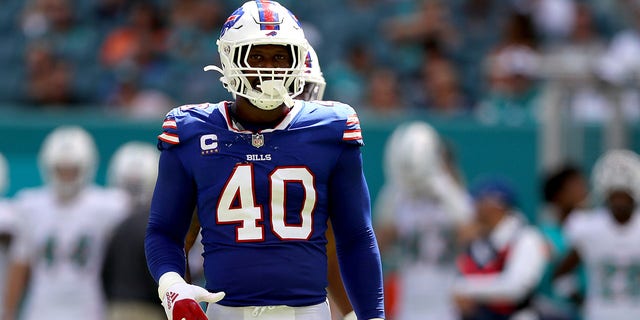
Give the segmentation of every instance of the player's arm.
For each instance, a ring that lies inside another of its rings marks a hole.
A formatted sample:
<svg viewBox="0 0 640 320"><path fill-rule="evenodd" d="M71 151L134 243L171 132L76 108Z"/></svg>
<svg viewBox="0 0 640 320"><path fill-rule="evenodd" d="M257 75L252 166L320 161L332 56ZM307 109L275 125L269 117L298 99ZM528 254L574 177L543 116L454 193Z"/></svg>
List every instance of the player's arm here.
<svg viewBox="0 0 640 320"><path fill-rule="evenodd" d="M345 287L358 319L365 319L384 318L384 301L382 271L379 251L375 235L372 227L371 218L369 190L362 169L362 158L359 147L354 145L347 145L337 162L333 172L329 187L329 195L331 220L335 235L336 249L342 277Z"/></svg>
<svg viewBox="0 0 640 320"><path fill-rule="evenodd" d="M568 254L564 257L553 272L552 278L555 279L559 278L571 272L580 265L581 261L580 255L576 249L572 248Z"/></svg>
<svg viewBox="0 0 640 320"><path fill-rule="evenodd" d="M196 320L207 320L198 302L203 301L215 303L224 297L224 293L211 293L203 288L187 284L183 278L185 271L185 237L189 228L196 199L196 192L194 183L178 156L178 148L172 148L161 152L158 177L152 201L149 220L145 240L145 251L150 272L159 285L158 292L166 313L169 320L186 318Z"/></svg>
<svg viewBox="0 0 640 320"><path fill-rule="evenodd" d="M349 300L341 278L337 255L333 229L330 222L326 234L328 242L327 245L328 267L328 280L329 284L328 289L329 298L333 305L338 309L339 313L343 316L347 315L353 312L353 308Z"/></svg>
<svg viewBox="0 0 640 320"><path fill-rule="evenodd" d="M25 292L29 277L30 267L28 263L20 261L12 261L9 266L6 276L6 287L2 290L5 290L4 294L3 308L4 312L2 316L2 320L12 320L17 319L18 308Z"/></svg>
<svg viewBox="0 0 640 320"><path fill-rule="evenodd" d="M453 285L453 292L454 296L460 296L472 299L476 301L492 302L495 301L508 301L517 302L523 299L535 288L542 276L547 260L547 255L546 244L540 234L531 230L527 230L520 235L518 240L514 244L506 261L504 270L500 274L494 275L478 275L468 276L460 279Z"/></svg>

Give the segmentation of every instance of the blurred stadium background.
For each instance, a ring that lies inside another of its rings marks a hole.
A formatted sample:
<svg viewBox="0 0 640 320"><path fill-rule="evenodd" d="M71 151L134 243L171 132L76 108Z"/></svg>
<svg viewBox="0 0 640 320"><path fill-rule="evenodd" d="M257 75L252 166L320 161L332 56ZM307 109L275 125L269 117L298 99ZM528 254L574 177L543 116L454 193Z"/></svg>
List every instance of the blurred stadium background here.
<svg viewBox="0 0 640 320"><path fill-rule="evenodd" d="M573 162L588 170L605 149L623 147L639 150L637 121L640 115L636 70L640 64L639 9L638 1L622 0L282 0L298 16L312 45L316 48L328 84L325 99L351 103L360 114L365 138L365 168L374 199L384 180L382 157L385 140L399 123L420 118L432 124L452 148L467 183L486 175L503 175L515 183L523 211L532 218L539 207L541 173L564 162ZM58 124L80 124L94 134L102 157L97 182L104 183L105 164L119 145L130 140L154 142L164 115L173 105L232 99L218 81L218 75L201 71L205 64L219 64L215 42L225 18L244 1L200 0L0 0L0 151L9 159L11 184L8 195L40 183L35 156L45 135Z"/></svg>

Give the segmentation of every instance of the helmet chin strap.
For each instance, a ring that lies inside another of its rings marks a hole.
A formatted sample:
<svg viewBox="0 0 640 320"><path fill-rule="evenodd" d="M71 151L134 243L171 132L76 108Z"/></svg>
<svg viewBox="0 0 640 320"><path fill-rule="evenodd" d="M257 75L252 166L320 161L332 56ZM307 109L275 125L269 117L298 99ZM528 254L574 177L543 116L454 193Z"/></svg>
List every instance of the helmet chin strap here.
<svg viewBox="0 0 640 320"><path fill-rule="evenodd" d="M250 88L247 89L245 94L249 97L250 102L257 107L264 110L272 110L278 107L283 103L289 107L294 106L294 101L289 95L284 85L284 80L263 80L259 86L260 91Z"/></svg>
<svg viewBox="0 0 640 320"><path fill-rule="evenodd" d="M294 100L289 94L284 85L284 80L263 80L259 86L260 91L254 89L249 87L247 88L245 93L253 105L264 110L271 110L275 109L283 103L290 108L294 105ZM220 67L213 65L208 65L204 67L204 71L217 71L224 75L223 71ZM224 76L220 79L225 83Z"/></svg>

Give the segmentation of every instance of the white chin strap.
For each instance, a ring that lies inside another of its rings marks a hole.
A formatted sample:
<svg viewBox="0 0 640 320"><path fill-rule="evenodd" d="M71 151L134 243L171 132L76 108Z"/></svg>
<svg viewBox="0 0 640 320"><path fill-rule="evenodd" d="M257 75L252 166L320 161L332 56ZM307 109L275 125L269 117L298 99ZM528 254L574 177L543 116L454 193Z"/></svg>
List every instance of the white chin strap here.
<svg viewBox="0 0 640 320"><path fill-rule="evenodd" d="M284 85L284 80L263 80L259 86L261 92L248 87L246 94L248 96L251 103L258 108L265 110L272 110L277 108L283 103L289 107L294 106L294 101L289 95Z"/></svg>
<svg viewBox="0 0 640 320"><path fill-rule="evenodd" d="M263 80L259 86L260 91L254 89L250 87L246 89L244 94L239 94L248 98L251 103L258 108L264 110L271 110L275 109L284 103L289 108L294 105L294 100L289 94L284 84L284 79L280 79L276 80ZM209 65L204 67L204 71L217 71L224 75L220 80L226 85L228 84L225 77L222 69L214 65Z"/></svg>

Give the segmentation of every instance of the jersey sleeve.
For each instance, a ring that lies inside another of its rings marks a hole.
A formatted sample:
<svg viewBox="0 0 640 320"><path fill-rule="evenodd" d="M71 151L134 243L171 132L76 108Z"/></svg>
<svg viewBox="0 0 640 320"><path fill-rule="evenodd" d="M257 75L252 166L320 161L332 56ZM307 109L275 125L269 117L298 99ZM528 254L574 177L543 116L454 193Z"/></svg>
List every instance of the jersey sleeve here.
<svg viewBox="0 0 640 320"><path fill-rule="evenodd" d="M350 300L358 319L384 318L384 302L382 272L380 254L372 225L369 192L362 168L362 158L360 150L356 145L346 146L338 161L332 175L329 187L329 206L331 223L334 229L336 247L342 278Z"/></svg>
<svg viewBox="0 0 640 320"><path fill-rule="evenodd" d="M364 144L360 122L359 118L355 110L350 106L346 104L339 103L335 103L333 107L338 116L340 120L342 132L342 141L347 144L355 145L359 146L363 146Z"/></svg>
<svg viewBox="0 0 640 320"><path fill-rule="evenodd" d="M148 267L154 279L158 281L162 274L172 271L184 275L185 271L185 255L184 251L185 239L194 211L196 200L196 190L193 180L184 167L179 155L180 147L172 147L161 152L158 177L151 205L150 214L145 237L145 251Z"/></svg>
<svg viewBox="0 0 640 320"><path fill-rule="evenodd" d="M592 213L588 213L584 211L578 211L571 214L567 220L564 227L563 232L572 246L576 248L580 248L588 242L589 230L589 221L591 217Z"/></svg>
<svg viewBox="0 0 640 320"><path fill-rule="evenodd" d="M32 235L31 228L33 228L34 219L31 217L31 213L35 211L29 208L29 204L37 202L30 196L32 192L27 190L19 192L15 197L11 205L11 209L17 217L14 233L14 237L11 243L9 253L11 260L23 263L30 263L35 258L37 250Z"/></svg>

